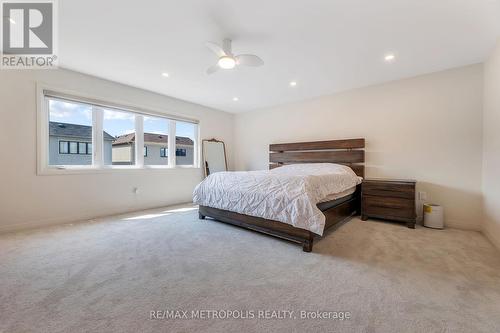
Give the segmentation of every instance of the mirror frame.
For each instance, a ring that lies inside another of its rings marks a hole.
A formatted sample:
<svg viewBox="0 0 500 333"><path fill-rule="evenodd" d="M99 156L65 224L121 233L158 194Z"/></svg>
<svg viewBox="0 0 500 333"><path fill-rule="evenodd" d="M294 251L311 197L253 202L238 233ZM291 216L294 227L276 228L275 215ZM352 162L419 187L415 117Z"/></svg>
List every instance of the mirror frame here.
<svg viewBox="0 0 500 333"><path fill-rule="evenodd" d="M207 166L205 150L205 142L215 142L222 143L224 152L224 159L226 172L228 169L227 160L225 143L221 140L217 140L216 138L211 138L213 139L203 139L202 142L202 154L203 164L204 174L206 178L207 176Z"/></svg>

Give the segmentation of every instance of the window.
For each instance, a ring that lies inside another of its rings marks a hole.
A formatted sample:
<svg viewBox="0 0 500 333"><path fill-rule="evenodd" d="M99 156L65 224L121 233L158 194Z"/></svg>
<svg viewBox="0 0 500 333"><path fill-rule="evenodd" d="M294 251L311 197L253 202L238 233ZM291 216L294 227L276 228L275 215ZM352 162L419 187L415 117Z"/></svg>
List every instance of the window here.
<svg viewBox="0 0 500 333"><path fill-rule="evenodd" d="M144 160L144 165L168 165L168 158L163 158L161 150L168 144L169 120L164 118L158 117L148 116L144 116L144 143L148 148L148 156Z"/></svg>
<svg viewBox="0 0 500 333"><path fill-rule="evenodd" d="M176 152L176 165L186 165L190 166L195 164L195 152L197 132L197 125L192 123L184 122L180 121L176 121L176 140L175 144Z"/></svg>
<svg viewBox="0 0 500 333"><path fill-rule="evenodd" d="M135 136L136 130L136 122L135 115L132 113L109 109L103 109L103 137L102 141L104 165L136 165L136 159L135 154L136 140Z"/></svg>
<svg viewBox="0 0 500 333"><path fill-rule="evenodd" d="M59 141L59 154L72 154L87 155L91 155L92 153L92 143L84 142Z"/></svg>
<svg viewBox="0 0 500 333"><path fill-rule="evenodd" d="M48 117L49 121L48 128L48 165L92 165L92 156L87 156L86 143L84 142L92 140L92 107L87 104L57 99L49 99L48 104ZM79 155L80 141L84 146L81 151L84 156L73 156Z"/></svg>
<svg viewBox="0 0 500 333"><path fill-rule="evenodd" d="M160 149L160 157L164 158L168 158L168 148L163 148L165 147L161 148Z"/></svg>
<svg viewBox="0 0 500 333"><path fill-rule="evenodd" d="M62 172L66 169L90 168L95 169L107 169L115 167L156 167L197 166L198 161L197 156L198 123L175 119L149 112L126 108L108 103L43 90L43 94L40 112L42 112L41 120L48 119L40 123L39 170L43 172L55 173ZM137 147L143 147L143 154L137 154ZM169 156L168 151L175 151L175 155Z"/></svg>

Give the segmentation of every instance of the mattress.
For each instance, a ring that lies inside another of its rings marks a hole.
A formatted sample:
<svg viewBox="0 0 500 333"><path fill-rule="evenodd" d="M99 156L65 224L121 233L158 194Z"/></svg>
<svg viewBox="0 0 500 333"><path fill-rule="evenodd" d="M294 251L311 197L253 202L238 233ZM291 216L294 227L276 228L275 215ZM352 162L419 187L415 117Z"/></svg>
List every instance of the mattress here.
<svg viewBox="0 0 500 333"><path fill-rule="evenodd" d="M344 197L348 196L356 191L356 186L353 187L348 189L342 192L338 193L332 193L328 195L324 198L319 201L319 203L322 203L337 200Z"/></svg>
<svg viewBox="0 0 500 333"><path fill-rule="evenodd" d="M272 170L241 172L221 172L210 175L195 188L193 195L193 202L200 205L236 212L242 214L278 221L322 235L325 224L325 217L317 205L318 203L340 198L353 193L361 180L348 166L329 163L315 163L313 164L299 164L283 166Z"/></svg>
<svg viewBox="0 0 500 333"><path fill-rule="evenodd" d="M345 194L334 199L329 201L323 201L317 204L318 209L319 209L323 212L331 208L335 207L348 200L354 197L354 194L356 190L355 186L353 189L348 191L344 192Z"/></svg>

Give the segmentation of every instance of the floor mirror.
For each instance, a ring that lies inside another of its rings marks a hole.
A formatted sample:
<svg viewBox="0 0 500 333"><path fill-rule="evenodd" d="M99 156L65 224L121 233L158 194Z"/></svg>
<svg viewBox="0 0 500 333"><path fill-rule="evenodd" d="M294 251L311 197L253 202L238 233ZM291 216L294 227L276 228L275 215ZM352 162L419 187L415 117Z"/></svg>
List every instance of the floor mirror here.
<svg viewBox="0 0 500 333"><path fill-rule="evenodd" d="M227 171L227 162L225 146L224 142L216 139L211 139L202 141L203 151L203 159L204 163L205 177L209 176L209 175L214 173L223 171Z"/></svg>

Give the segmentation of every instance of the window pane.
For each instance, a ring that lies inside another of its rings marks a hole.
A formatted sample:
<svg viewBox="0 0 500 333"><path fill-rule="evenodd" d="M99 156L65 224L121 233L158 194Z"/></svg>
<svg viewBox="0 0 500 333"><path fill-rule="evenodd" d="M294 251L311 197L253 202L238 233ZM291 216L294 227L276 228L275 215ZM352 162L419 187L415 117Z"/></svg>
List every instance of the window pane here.
<svg viewBox="0 0 500 333"><path fill-rule="evenodd" d="M119 111L108 109L103 109L103 160L105 165L135 165L135 115L128 112Z"/></svg>
<svg viewBox="0 0 500 333"><path fill-rule="evenodd" d="M197 128L196 124L178 121L176 121L176 165L194 165L194 144L196 136Z"/></svg>
<svg viewBox="0 0 500 333"><path fill-rule="evenodd" d="M92 155L92 143L88 143L87 146L87 154Z"/></svg>
<svg viewBox="0 0 500 333"><path fill-rule="evenodd" d="M56 99L48 99L49 113L49 165L92 165L92 156L78 155L78 142L92 142L92 107L86 104L78 103ZM72 140L72 144L67 142Z"/></svg>
<svg viewBox="0 0 500 333"><path fill-rule="evenodd" d="M78 145L78 153L81 154L85 155L87 154L86 147L86 143L84 142L79 142Z"/></svg>
<svg viewBox="0 0 500 333"><path fill-rule="evenodd" d="M69 153L72 154L77 154L78 152L78 147L77 142L70 142L69 145Z"/></svg>
<svg viewBox="0 0 500 333"><path fill-rule="evenodd" d="M68 144L70 144L66 141L60 141L59 144L59 153L62 154L68 154L69 152Z"/></svg>
<svg viewBox="0 0 500 333"><path fill-rule="evenodd" d="M169 120L164 118L149 116L144 116L144 144L147 149L147 153L144 158L144 165L168 165L168 158L162 157L161 150L168 147L168 134Z"/></svg>
<svg viewBox="0 0 500 333"><path fill-rule="evenodd" d="M168 148L161 148L160 153L160 157L164 158L168 158Z"/></svg>
<svg viewBox="0 0 500 333"><path fill-rule="evenodd" d="M146 157L147 157L148 151L148 150L147 146L144 146L143 151L143 156Z"/></svg>

